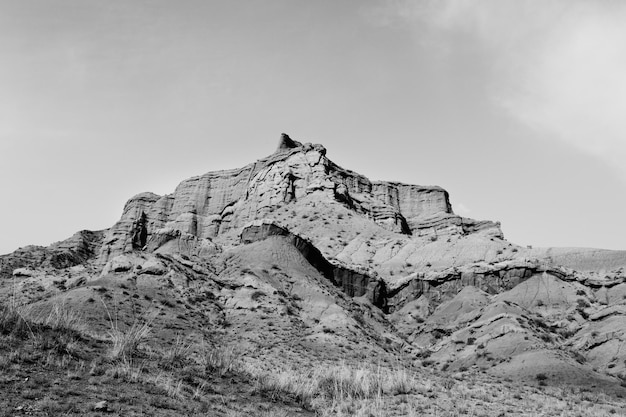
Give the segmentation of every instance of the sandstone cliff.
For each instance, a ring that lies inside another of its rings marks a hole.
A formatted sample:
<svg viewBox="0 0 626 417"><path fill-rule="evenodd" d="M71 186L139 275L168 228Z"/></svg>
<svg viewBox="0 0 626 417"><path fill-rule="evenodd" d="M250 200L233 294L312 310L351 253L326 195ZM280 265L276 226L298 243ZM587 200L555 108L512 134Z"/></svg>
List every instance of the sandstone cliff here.
<svg viewBox="0 0 626 417"><path fill-rule="evenodd" d="M103 264L113 255L147 247L155 249L164 238L194 237L199 245L228 231L242 227L253 220L266 218L274 209L296 203L305 196L313 196L320 200L338 202L388 230L406 235L463 234L491 228L495 236L502 237L498 223L476 221L455 215L451 208L448 194L443 188L402 184L395 182L372 181L357 173L342 168L326 158L326 150L322 145L296 142L283 133L275 153L239 169L212 172L183 181L172 194L163 196L147 193L138 194L126 203L121 219L109 230L102 247L100 259Z"/></svg>

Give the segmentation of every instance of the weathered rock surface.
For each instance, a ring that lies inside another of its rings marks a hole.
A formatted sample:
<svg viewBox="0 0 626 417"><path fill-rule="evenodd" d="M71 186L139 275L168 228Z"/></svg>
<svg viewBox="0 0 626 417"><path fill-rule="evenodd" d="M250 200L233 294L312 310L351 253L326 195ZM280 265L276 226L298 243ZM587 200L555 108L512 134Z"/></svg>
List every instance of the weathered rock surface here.
<svg viewBox="0 0 626 417"><path fill-rule="evenodd" d="M478 222L455 215L452 211L447 192L441 188L410 185L393 182L373 182L361 175L342 168L330 161L323 146L297 142L283 134L276 153L240 169L212 172L183 181L171 195L161 196L150 193L142 193L130 199L125 205L121 219L109 230L101 251L101 260L103 264L113 255L144 248L157 249L164 236L175 230L203 239L211 239L225 232L242 227L251 221L264 218L277 208L294 203L306 196L316 195L318 199L339 202L385 228L395 232L418 235L471 233L479 230L492 229L494 236L502 237L498 224L490 222Z"/></svg>
<svg viewBox="0 0 626 417"><path fill-rule="evenodd" d="M263 221L256 221L243 229L241 235L241 243L246 244L261 241L273 236L281 236L287 238L310 264L335 285L342 288L343 292L352 297L365 296L373 304L382 309L386 309L386 289L384 281L359 268L350 268L337 262L333 263L329 262L313 244L307 240L290 232L286 229L273 222Z"/></svg>
<svg viewBox="0 0 626 417"><path fill-rule="evenodd" d="M617 272L621 272L626 269L626 251L597 249L591 248L534 248L527 251L528 256L538 258L545 259L546 262L567 267L579 271Z"/></svg>
<svg viewBox="0 0 626 417"><path fill-rule="evenodd" d="M512 289L531 278L542 277L546 279L551 277L559 280L578 283L584 286L597 289L613 287L626 281L626 277L620 276L606 276L601 279L592 277L564 267L534 260L519 259L493 263L479 262L429 273L417 272L393 283L388 289L388 302L390 310L401 308L404 304L423 296L437 304L453 297L467 286L472 286L491 294L498 294ZM565 300L570 303L574 297L571 293ZM544 288L548 290L547 280ZM520 298L516 297L517 302L521 302Z"/></svg>
<svg viewBox="0 0 626 417"><path fill-rule="evenodd" d="M34 246L28 246L17 250L10 254L0 256L0 277L5 276L11 276L14 270L21 268L30 267L38 268L47 267L58 269L70 267L81 264L97 256L99 252L105 233L104 231L90 231L84 230L74 234L73 236L63 241L54 243L48 247Z"/></svg>

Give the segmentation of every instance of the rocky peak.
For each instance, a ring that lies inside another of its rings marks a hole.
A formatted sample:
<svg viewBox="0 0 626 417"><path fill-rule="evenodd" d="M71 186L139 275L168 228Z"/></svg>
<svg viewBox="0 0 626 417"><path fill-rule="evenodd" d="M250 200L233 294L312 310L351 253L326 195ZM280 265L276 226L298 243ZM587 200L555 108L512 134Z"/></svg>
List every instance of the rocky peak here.
<svg viewBox="0 0 626 417"><path fill-rule="evenodd" d="M498 226L491 222L478 222L455 215L451 208L448 193L440 187L411 185L394 182L371 181L364 176L336 165L326 157L326 149L321 145L295 141L286 134L282 134L276 152L242 168L208 173L182 181L171 195L160 196L150 193L138 194L127 202L121 219L110 230L102 248L102 261L106 262L110 255L154 246L154 239L166 236L191 237L198 240L214 238L229 231L239 229L253 220L270 218L277 209L290 204L295 212L314 201L342 205L389 231L407 235L452 234L469 233L486 228L493 228L495 236L502 236ZM173 234L162 230L178 232Z"/></svg>
<svg viewBox="0 0 626 417"><path fill-rule="evenodd" d="M297 148L302 146L302 143L295 141L289 137L286 133L282 133L280 138L278 147L276 152L278 152L289 149Z"/></svg>

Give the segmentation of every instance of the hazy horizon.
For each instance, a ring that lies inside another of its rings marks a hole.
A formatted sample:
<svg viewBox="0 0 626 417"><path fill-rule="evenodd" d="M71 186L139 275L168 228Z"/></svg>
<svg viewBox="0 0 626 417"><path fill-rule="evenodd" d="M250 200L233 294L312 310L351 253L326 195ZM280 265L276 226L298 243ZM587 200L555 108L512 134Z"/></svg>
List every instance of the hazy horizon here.
<svg viewBox="0 0 626 417"><path fill-rule="evenodd" d="M124 203L139 192L171 193L181 180L210 171L241 167L273 152L283 131L298 141L324 144L332 161L373 179L445 187L457 214L482 220L500 221L506 239L520 245L590 247L625 250L626 219L620 214L626 202L626 120L622 116L626 95L626 26L626 4L607 1L458 0L309 2L280 0L231 2L216 1L114 0L5 0L0 6L0 188L4 195L0 255L29 244L48 245L83 229L98 230L110 227L119 219Z"/></svg>

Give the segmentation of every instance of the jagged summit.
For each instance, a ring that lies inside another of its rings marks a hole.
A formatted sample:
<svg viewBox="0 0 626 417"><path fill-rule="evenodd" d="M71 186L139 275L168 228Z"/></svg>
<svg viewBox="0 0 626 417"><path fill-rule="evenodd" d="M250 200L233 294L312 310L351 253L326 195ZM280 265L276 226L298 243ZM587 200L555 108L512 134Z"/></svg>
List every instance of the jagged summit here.
<svg viewBox="0 0 626 417"><path fill-rule="evenodd" d="M180 233L198 239L213 239L228 232L239 229L255 219L274 218L277 210L303 211L308 206L322 203L342 207L385 230L409 236L464 234L490 229L494 237L503 237L498 224L463 218L453 213L447 192L439 187L411 185L394 182L372 181L360 174L344 169L327 158L323 145L298 142L282 133L276 153L239 169L209 173L182 181L171 195L160 196L150 193L139 194L127 202L121 219L110 230L102 249L102 259L105 263L111 254L120 253L173 239ZM320 220L318 226L324 227Z"/></svg>
<svg viewBox="0 0 626 417"><path fill-rule="evenodd" d="M284 150L289 149L297 148L302 146L302 143L295 141L289 137L286 133L282 133L279 142L278 149L277 147L277 152Z"/></svg>

